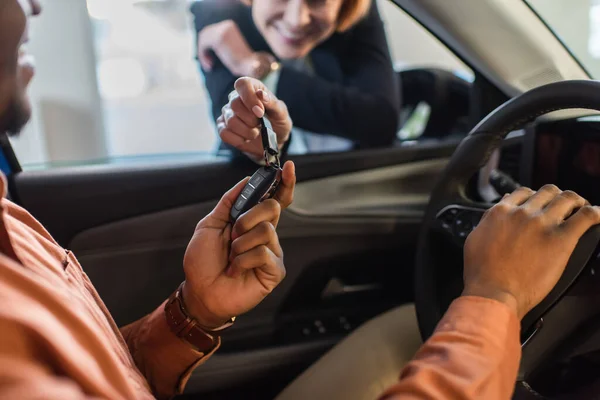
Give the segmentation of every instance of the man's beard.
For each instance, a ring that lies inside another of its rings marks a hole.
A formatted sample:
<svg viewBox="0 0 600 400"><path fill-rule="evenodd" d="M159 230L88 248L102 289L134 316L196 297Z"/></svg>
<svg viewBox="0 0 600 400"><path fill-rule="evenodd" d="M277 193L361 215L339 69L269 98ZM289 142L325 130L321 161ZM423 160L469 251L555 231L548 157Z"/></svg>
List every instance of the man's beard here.
<svg viewBox="0 0 600 400"><path fill-rule="evenodd" d="M9 103L8 107L0 118L0 132L4 132L13 137L18 135L29 120L31 112L28 106L23 103L25 102L18 100L14 100Z"/></svg>

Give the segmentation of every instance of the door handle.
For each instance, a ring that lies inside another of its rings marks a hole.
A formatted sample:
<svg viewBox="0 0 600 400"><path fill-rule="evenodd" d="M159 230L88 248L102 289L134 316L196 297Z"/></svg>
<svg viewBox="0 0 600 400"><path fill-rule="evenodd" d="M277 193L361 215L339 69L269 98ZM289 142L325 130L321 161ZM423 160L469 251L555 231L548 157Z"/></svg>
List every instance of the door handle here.
<svg viewBox="0 0 600 400"><path fill-rule="evenodd" d="M351 285L347 285L342 282L339 278L333 277L328 283L321 294L321 298L325 299L339 296L352 293L361 293L382 290L382 284L378 283L374 283Z"/></svg>

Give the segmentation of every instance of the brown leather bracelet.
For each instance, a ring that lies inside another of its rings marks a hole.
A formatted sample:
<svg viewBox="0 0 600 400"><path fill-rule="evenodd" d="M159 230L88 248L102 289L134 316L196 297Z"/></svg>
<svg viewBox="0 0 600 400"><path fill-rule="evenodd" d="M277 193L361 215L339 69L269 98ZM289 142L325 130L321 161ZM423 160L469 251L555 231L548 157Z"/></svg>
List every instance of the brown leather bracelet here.
<svg viewBox="0 0 600 400"><path fill-rule="evenodd" d="M190 316L186 309L182 295L182 289L185 282L183 282L175 292L170 297L165 305L165 313L167 324L172 332L178 337L190 344L194 348L199 351L205 353L209 352L217 346L219 342L219 338L222 332L233 324L235 317L220 327L215 329L209 329L200 325L197 320Z"/></svg>

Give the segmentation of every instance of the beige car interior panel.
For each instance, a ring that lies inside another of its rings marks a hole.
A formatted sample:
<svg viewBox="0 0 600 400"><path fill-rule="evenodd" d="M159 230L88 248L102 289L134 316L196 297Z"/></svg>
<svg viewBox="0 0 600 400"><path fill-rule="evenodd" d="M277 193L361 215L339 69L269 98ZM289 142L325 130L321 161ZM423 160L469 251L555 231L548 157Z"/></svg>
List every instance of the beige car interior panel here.
<svg viewBox="0 0 600 400"><path fill-rule="evenodd" d="M304 216L321 217L344 216L371 217L421 217L434 184L447 163L447 158L430 160L337 176L304 182L297 185L294 202L290 209L291 213Z"/></svg>
<svg viewBox="0 0 600 400"><path fill-rule="evenodd" d="M417 220L421 218L434 182L447 163L447 159L435 159L372 170L342 175L299 183L296 189L294 203L282 216L278 229L281 238L289 238L316 235L327 235L328 218L334 219L339 222L340 217L350 217L346 222L348 234L365 233L382 233L387 229L393 229L393 221L396 216ZM84 231L77 235L69 245L73 249L77 249L79 257L93 263L106 256L108 251L113 257L117 253L142 253L150 249L180 249L186 246L197 224L214 206L214 201L172 209L115 222ZM364 223L363 217L369 217L373 224ZM340 228L330 225L334 231L338 232ZM386 220L390 222L389 226L381 223ZM319 217L318 223L310 217ZM130 243L134 236L137 243ZM150 225L154 229L144 229Z"/></svg>

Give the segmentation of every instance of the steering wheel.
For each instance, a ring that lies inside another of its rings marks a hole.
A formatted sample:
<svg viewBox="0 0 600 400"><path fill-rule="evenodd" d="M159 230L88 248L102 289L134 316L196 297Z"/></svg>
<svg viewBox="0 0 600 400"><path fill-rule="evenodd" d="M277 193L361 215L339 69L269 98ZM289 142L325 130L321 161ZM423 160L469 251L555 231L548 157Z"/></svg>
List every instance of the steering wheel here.
<svg viewBox="0 0 600 400"><path fill-rule="evenodd" d="M469 188L478 172L487 162L509 132L521 128L538 117L550 112L565 109L582 108L600 111L600 83L592 81L564 81L536 88L508 101L485 117L459 145L433 191L427 208L420 235L416 261L416 307L420 330L424 340L430 336L450 304L462 292L462 248L468 235L478 223L485 211L493 205L475 201L469 195ZM599 263L597 250L600 239L600 227L594 227L587 232L579 242L560 280L548 296L522 320L522 360L515 393L517 399L533 398L540 399L528 383L554 361L600 349L600 324L595 323L596 316L600 315L600 281L596 281L596 268ZM515 231L515 241L519 237Z"/></svg>

